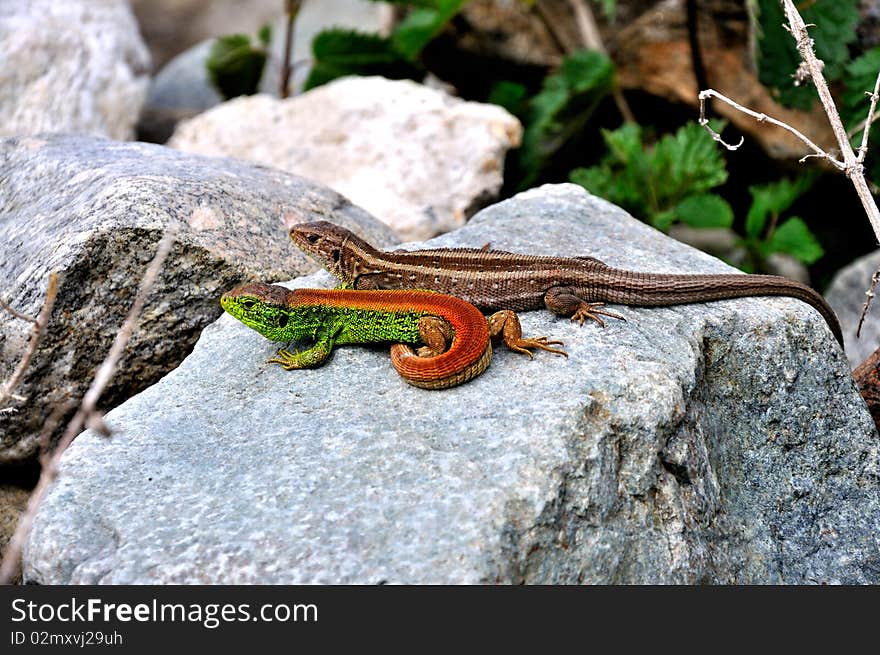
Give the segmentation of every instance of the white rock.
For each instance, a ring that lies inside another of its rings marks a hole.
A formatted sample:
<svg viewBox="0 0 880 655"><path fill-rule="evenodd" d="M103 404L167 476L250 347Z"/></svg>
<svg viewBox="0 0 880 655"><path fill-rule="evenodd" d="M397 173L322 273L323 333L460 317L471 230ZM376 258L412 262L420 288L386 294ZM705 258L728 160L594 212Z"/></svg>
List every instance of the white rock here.
<svg viewBox="0 0 880 655"><path fill-rule="evenodd" d="M237 98L180 124L168 144L181 150L217 156L231 156L287 170L330 186L387 223L404 238L418 240L462 226L469 215L495 196L502 185L505 152L519 144L522 129L518 120L499 106L467 102L410 81L393 81L378 77L340 79L302 95L282 101L265 95Z"/></svg>
<svg viewBox="0 0 880 655"><path fill-rule="evenodd" d="M48 132L81 133L123 140L133 138L133 129L147 90L149 57L128 4L125 0L77 0L66 2L51 0L1 0L0 5L0 110L0 136L17 136Z"/></svg>

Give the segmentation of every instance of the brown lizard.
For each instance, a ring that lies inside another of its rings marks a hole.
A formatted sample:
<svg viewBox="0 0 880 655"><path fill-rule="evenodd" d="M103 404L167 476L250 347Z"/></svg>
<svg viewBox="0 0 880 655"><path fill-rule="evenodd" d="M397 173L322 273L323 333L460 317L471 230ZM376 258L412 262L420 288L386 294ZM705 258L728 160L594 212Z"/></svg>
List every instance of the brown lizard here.
<svg viewBox="0 0 880 655"><path fill-rule="evenodd" d="M601 316L624 318L603 308L605 303L650 307L694 303L753 296L788 296L807 302L822 315L838 342L843 345L842 332L837 317L824 298L809 286L780 276L751 274L675 274L638 272L614 268L591 256L559 257L530 255L483 249L458 248L387 252L378 250L346 229L325 220L294 225L289 232L295 244L315 259L346 286L356 289L425 289L460 297L484 311L503 309L518 311L546 308L555 313L582 322L589 318L604 326Z"/></svg>

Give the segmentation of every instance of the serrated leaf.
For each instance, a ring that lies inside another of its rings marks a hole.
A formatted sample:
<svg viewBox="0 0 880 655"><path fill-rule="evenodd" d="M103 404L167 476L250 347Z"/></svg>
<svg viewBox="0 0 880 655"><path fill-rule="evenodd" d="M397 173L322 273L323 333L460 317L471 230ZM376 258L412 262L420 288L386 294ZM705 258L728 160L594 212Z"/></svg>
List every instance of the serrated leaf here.
<svg viewBox="0 0 880 655"><path fill-rule="evenodd" d="M707 192L727 179L725 164L712 139L698 124L694 123L681 128L673 135L666 135L652 148L644 146L642 130L638 125L627 124L616 130L602 132L608 151L598 166L572 171L571 180L623 207L635 215L665 231L675 220L686 220L695 224L729 226L733 218L732 211L726 201Z"/></svg>
<svg viewBox="0 0 880 655"><path fill-rule="evenodd" d="M256 93L266 60L265 51L252 45L250 36L237 34L217 38L212 45L205 65L210 79L215 88L227 99L242 95L250 95Z"/></svg>
<svg viewBox="0 0 880 655"><path fill-rule="evenodd" d="M688 196L677 205L672 213L675 219L693 227L702 228L728 228L732 226L734 218L733 210L728 202L719 196L712 194Z"/></svg>
<svg viewBox="0 0 880 655"><path fill-rule="evenodd" d="M627 123L615 130L601 129L602 137L608 149L608 157L623 165L629 165L634 161L644 157L642 138L642 128L636 123Z"/></svg>
<svg viewBox="0 0 880 655"><path fill-rule="evenodd" d="M778 92L780 102L787 106L807 109L815 102L816 95L812 85L795 86L793 76L800 62L795 42L791 35L782 25L787 24L781 3L777 0L756 0L758 11L758 56L759 78L762 83ZM849 58L848 47L856 38L855 28L859 20L858 0L814 0L808 3L800 2L797 7L809 29L817 57L824 62L824 74L827 80L832 81L839 79Z"/></svg>
<svg viewBox="0 0 880 655"><path fill-rule="evenodd" d="M690 194L700 194L724 183L727 179L726 163L712 138L698 123L690 123L680 128L674 135L665 135L656 145L650 159L650 163L657 181L657 188L662 190L663 196L673 201Z"/></svg>
<svg viewBox="0 0 880 655"><path fill-rule="evenodd" d="M395 28L391 37L391 41L395 49L406 59L415 60L424 48L443 28L448 21L458 13L467 0L437 0L429 6L424 2L420 8L413 9Z"/></svg>
<svg viewBox="0 0 880 655"><path fill-rule="evenodd" d="M542 89L530 102L523 138L523 143L518 155L520 164L524 171L521 187L526 188L536 180L548 159L555 154L571 136L579 132L592 115L600 101L609 93L613 84L614 66L605 55L595 51L581 50L568 55L562 62L557 72L545 78Z"/></svg>
<svg viewBox="0 0 880 655"><path fill-rule="evenodd" d="M402 58L394 48L389 39L374 34L364 33L343 29L329 29L319 33L312 42L314 64L305 85L306 90L310 89L342 76L349 75L381 75L392 79L411 78L416 76L419 70L416 66Z"/></svg>
<svg viewBox="0 0 880 655"><path fill-rule="evenodd" d="M773 252L782 252L790 255L802 262L809 265L814 263L824 255L824 251L816 238L802 219L798 217L791 217L778 226L766 245L766 254Z"/></svg>

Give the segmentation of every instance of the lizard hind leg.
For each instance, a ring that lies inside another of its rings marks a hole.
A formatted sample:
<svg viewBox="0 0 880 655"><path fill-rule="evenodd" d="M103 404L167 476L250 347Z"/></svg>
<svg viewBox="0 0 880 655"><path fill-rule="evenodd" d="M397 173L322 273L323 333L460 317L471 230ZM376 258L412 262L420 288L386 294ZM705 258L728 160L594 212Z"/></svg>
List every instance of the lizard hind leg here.
<svg viewBox="0 0 880 655"><path fill-rule="evenodd" d="M425 345L419 348L417 352L419 357L431 357L439 355L446 351L454 335L454 331L451 325L445 320L439 317L429 315L420 318L418 326L420 336Z"/></svg>
<svg viewBox="0 0 880 655"><path fill-rule="evenodd" d="M605 327L605 323L600 316L605 316L625 321L625 316L603 309L605 302L589 302L583 299L577 287L553 287L546 292L544 299L546 308L559 316L570 316L572 321L577 321L582 325L587 320L596 321L601 327Z"/></svg>
<svg viewBox="0 0 880 655"><path fill-rule="evenodd" d="M516 352L528 355L532 359L534 354L528 348L536 348L567 357L568 353L563 350L550 347L554 345L565 345L562 341L549 340L546 336L530 338L523 338L521 324L516 313L511 310L500 310L487 318L491 338L501 336L506 346Z"/></svg>

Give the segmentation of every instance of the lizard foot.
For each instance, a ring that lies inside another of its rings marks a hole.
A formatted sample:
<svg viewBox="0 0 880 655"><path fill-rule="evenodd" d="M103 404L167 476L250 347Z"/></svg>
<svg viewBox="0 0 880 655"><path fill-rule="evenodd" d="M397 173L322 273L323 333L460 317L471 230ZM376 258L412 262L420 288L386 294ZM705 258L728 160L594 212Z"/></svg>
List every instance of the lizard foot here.
<svg viewBox="0 0 880 655"><path fill-rule="evenodd" d="M602 315L621 320L626 321L624 316L599 308L604 306L604 303L590 303L582 301L576 310L571 316L571 320L578 321L582 326L587 319L597 322L601 327L605 327L605 322L599 317Z"/></svg>
<svg viewBox="0 0 880 655"><path fill-rule="evenodd" d="M526 354L533 360L533 353L527 348L534 348L561 355L568 357L568 353L561 349L552 348L551 345L564 345L563 341L549 340L544 336L532 338L522 338L514 340L505 341L505 345L516 352Z"/></svg>
<svg viewBox="0 0 880 655"><path fill-rule="evenodd" d="M491 338L501 336L506 346L512 350L527 355L532 359L534 354L528 348L541 349L556 354L568 356L566 352L560 349L552 348L553 345L565 345L560 341L550 341L547 337L543 336L532 338L523 338L521 325L516 313L510 310L501 310L487 317Z"/></svg>
<svg viewBox="0 0 880 655"><path fill-rule="evenodd" d="M278 363L286 370L292 370L316 367L323 363L329 356L332 349L332 343L326 342L319 342L312 347L302 351L291 352L285 349L279 349L276 353L275 357L269 359L266 363Z"/></svg>
<svg viewBox="0 0 880 655"><path fill-rule="evenodd" d="M275 357L268 359L266 363L278 363L286 370L293 370L303 368L303 366L299 358L300 354L299 351L291 352L285 349L279 349L276 353Z"/></svg>

